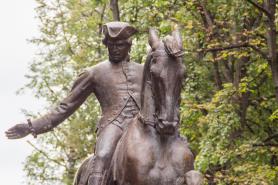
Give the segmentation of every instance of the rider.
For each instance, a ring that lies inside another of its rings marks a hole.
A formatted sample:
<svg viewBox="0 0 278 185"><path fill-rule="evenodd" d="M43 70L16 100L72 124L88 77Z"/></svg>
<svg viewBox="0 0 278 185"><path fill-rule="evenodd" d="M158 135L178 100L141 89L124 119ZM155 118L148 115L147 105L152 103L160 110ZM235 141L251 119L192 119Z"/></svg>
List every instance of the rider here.
<svg viewBox="0 0 278 185"><path fill-rule="evenodd" d="M101 185L103 175L108 168L117 143L128 124L131 120L138 113L140 106L140 91L142 79L143 65L130 61L129 53L132 44L131 40L131 36L135 34L137 30L126 22L110 22L103 26L104 39L103 40L104 45L108 48L109 60L100 63L90 68L79 75L67 97L59 103L59 105L47 114L39 118L26 123L18 124L6 131L6 134L9 139L16 139L24 137L29 134L38 135L50 131L73 113L86 99L93 92L100 103L102 115L97 126L97 140L95 150L95 159L91 175L88 184L91 185Z"/></svg>

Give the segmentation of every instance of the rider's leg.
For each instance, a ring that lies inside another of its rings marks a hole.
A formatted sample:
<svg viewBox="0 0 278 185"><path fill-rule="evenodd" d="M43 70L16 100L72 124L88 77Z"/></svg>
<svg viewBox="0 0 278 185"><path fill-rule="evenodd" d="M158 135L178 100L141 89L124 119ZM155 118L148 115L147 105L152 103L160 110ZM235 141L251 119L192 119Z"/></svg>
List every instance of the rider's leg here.
<svg viewBox="0 0 278 185"><path fill-rule="evenodd" d="M108 169L111 161L112 156L116 147L117 143L120 138L122 134L122 129L119 127L113 124L109 124L101 131L97 139L97 141L95 151L95 159L92 171L92 173L89 178L88 185L101 185L101 182L103 178L104 172L104 171Z"/></svg>

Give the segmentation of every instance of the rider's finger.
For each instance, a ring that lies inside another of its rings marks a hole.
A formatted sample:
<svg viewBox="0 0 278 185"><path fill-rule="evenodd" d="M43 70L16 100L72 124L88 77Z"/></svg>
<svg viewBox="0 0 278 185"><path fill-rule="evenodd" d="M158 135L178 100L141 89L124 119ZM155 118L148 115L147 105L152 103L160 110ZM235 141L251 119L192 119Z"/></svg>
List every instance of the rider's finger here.
<svg viewBox="0 0 278 185"><path fill-rule="evenodd" d="M14 130L12 129L10 129L4 132L7 134L14 133Z"/></svg>
<svg viewBox="0 0 278 185"><path fill-rule="evenodd" d="M9 129L5 132L15 132L16 131L15 127L13 127Z"/></svg>
<svg viewBox="0 0 278 185"><path fill-rule="evenodd" d="M18 135L12 137L8 137L8 139L18 139L22 137Z"/></svg>
<svg viewBox="0 0 278 185"><path fill-rule="evenodd" d="M9 138L10 137L18 136L18 134L14 133L10 133L12 134L7 134L5 135Z"/></svg>
<svg viewBox="0 0 278 185"><path fill-rule="evenodd" d="M16 139L21 138L21 136L17 134L12 134L14 135L9 135L7 136L9 140L10 139Z"/></svg>
<svg viewBox="0 0 278 185"><path fill-rule="evenodd" d="M10 135L17 134L16 132L5 132L6 135Z"/></svg>

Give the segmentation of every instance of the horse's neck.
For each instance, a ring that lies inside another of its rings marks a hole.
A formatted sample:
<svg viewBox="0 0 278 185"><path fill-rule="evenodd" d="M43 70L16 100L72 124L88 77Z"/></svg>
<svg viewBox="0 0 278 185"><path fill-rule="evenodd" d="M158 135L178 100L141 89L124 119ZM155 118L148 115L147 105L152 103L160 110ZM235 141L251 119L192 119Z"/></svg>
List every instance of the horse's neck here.
<svg viewBox="0 0 278 185"><path fill-rule="evenodd" d="M146 82L143 82L148 84L145 84L145 87L142 93L144 93L143 97L142 95L143 101L141 112L141 113L145 120L146 120L154 122L155 120L154 113L155 115L155 104L153 96L151 89L150 82L146 80Z"/></svg>
<svg viewBox="0 0 278 185"><path fill-rule="evenodd" d="M144 66L143 79L141 93L141 106L142 104L141 110L141 114L144 118L146 120L154 122L155 121L154 117L155 111L155 104L152 92L151 85L150 67L151 67L151 56L150 51L147 56L147 58L146 62Z"/></svg>

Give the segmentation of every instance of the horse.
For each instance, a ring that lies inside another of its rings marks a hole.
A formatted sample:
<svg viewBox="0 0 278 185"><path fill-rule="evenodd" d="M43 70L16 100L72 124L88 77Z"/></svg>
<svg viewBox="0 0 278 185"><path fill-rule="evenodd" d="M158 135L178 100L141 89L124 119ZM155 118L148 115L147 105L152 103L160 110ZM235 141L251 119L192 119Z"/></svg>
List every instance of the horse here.
<svg viewBox="0 0 278 185"><path fill-rule="evenodd" d="M180 95L185 74L185 67L183 64L183 50L181 34L178 30L173 31L171 35L167 36L161 41L155 29L149 29L149 43L151 50L148 54L144 67L142 88L141 91L141 109L138 115L131 122L123 134L119 142L113 155L110 168L105 174L105 178L101 185L199 185L202 183L202 175L198 172L194 170L194 157L188 146L187 140L180 136L178 129L180 121L179 115L180 99ZM90 173L91 166L95 158L91 156L83 162L77 173L75 180L74 185L87 185L87 179Z"/></svg>
<svg viewBox="0 0 278 185"><path fill-rule="evenodd" d="M150 29L149 34L149 44L152 50L148 54L143 73L143 82L141 92L141 103L142 107L138 115L129 125L118 143L112 159L111 166L107 180L104 184L110 185L198 185L202 183L202 177L200 173L194 170L194 157L188 146L187 140L180 136L178 129L180 121L179 110L180 105L182 84L185 74L185 67L183 64L183 50L181 34L178 30L173 31L171 35L167 36L161 41L155 29Z"/></svg>

